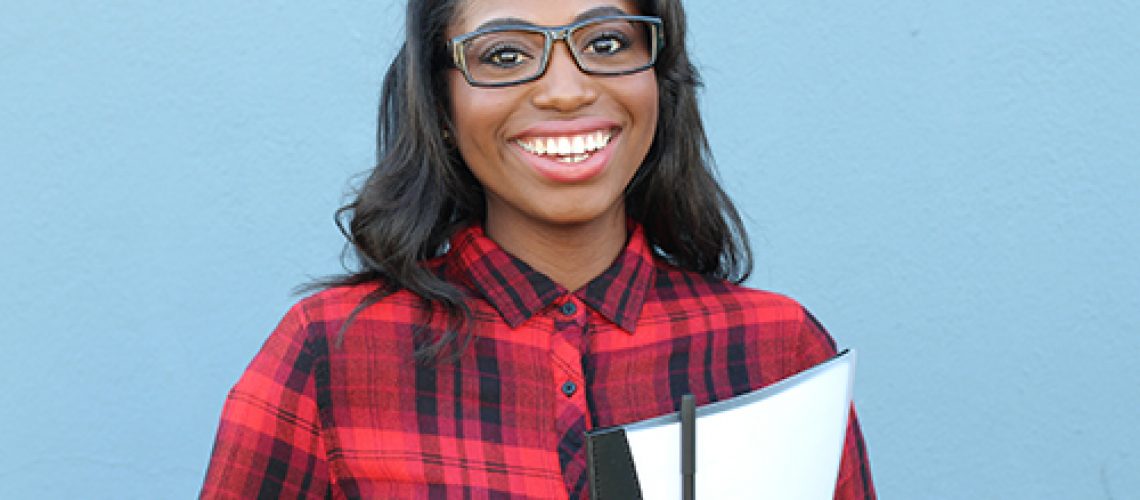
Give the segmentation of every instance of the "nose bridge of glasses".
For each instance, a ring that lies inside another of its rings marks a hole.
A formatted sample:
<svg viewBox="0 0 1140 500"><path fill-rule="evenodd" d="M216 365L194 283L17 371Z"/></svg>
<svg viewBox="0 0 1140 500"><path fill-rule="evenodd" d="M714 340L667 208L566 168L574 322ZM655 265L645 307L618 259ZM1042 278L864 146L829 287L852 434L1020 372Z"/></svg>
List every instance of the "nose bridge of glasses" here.
<svg viewBox="0 0 1140 500"><path fill-rule="evenodd" d="M571 32L571 29L567 27L557 28L551 29L546 32L550 35L552 42L562 40L569 44L569 36Z"/></svg>
<svg viewBox="0 0 1140 500"><path fill-rule="evenodd" d="M578 58L578 54L573 46L571 37L573 30L571 27L564 27L547 30L549 42L547 45L546 59L545 64L546 68L544 72L549 70L554 63L556 57L555 52L557 52L556 42L562 41L565 48L566 56L568 56L576 71L584 72L581 62Z"/></svg>

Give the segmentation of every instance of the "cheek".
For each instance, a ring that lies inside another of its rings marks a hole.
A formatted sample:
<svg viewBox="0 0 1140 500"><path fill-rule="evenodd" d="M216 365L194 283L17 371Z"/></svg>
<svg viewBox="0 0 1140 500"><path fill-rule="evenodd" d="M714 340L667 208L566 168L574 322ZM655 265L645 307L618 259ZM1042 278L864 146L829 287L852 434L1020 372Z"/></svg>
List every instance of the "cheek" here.
<svg viewBox="0 0 1140 500"><path fill-rule="evenodd" d="M459 76L453 73L449 78L449 92L451 107L449 111L453 134L461 138L467 136L466 132L472 128L471 121L478 114L477 110L472 109L474 100L472 94L472 88Z"/></svg>
<svg viewBox="0 0 1140 500"><path fill-rule="evenodd" d="M506 120L509 107L505 101L505 96L494 89L480 89L469 86L462 76L452 75L449 81L451 107L450 116L460 153L469 164L478 161L474 156L487 154L497 149L498 143L497 135Z"/></svg>
<svg viewBox="0 0 1140 500"><path fill-rule="evenodd" d="M659 90L655 73L649 72L647 74L649 77L645 83L644 91L638 94L642 96L642 105L645 107L653 125L654 131L659 118Z"/></svg>
<svg viewBox="0 0 1140 500"><path fill-rule="evenodd" d="M642 146L646 151L655 133L659 117L659 93L655 73L650 71L631 76L636 77L619 88L618 95L631 117L636 130L637 140L647 141Z"/></svg>

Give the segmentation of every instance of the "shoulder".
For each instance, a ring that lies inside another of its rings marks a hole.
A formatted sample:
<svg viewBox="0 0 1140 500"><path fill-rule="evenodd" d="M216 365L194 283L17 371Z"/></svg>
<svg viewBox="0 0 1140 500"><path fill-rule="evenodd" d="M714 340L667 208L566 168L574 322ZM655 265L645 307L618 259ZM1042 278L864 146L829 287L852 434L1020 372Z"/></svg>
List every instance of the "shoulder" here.
<svg viewBox="0 0 1140 500"><path fill-rule="evenodd" d="M382 283L374 282L356 285L337 286L318 291L299 300L286 313L277 330L290 331L301 340L315 340L314 337L326 337L330 334L337 334L348 321L383 319L406 315L423 307L419 298L406 290L388 292L383 289Z"/></svg>
<svg viewBox="0 0 1140 500"><path fill-rule="evenodd" d="M746 310L756 315L758 319L773 321L785 321L797 323L807 321L809 316L804 307L796 300L780 293L743 286L722 279L685 270L670 265L659 265L656 271L656 276L651 296L665 307L695 308L710 312Z"/></svg>
<svg viewBox="0 0 1140 500"><path fill-rule="evenodd" d="M372 282L362 284L331 287L314 293L300 300L291 309L315 321L333 321L342 320L356 312L358 306L366 301L373 303L359 313L370 313L374 307L382 308L419 305L419 297L406 290L387 291L381 282Z"/></svg>
<svg viewBox="0 0 1140 500"><path fill-rule="evenodd" d="M757 354L765 359L776 357L782 359L777 365L785 366L789 374L827 359L836 353L836 345L832 337L809 310L798 301L784 294L747 287L716 278L668 266L658 266L655 283L642 317L651 322L677 324L682 321L695 331L706 329L726 332L731 336L736 333L758 348Z"/></svg>
<svg viewBox="0 0 1140 500"><path fill-rule="evenodd" d="M299 315L309 321L327 321L347 318L361 301L380 288L380 283L369 283L360 285L342 286L336 286L321 290L303 298L292 307L289 314Z"/></svg>

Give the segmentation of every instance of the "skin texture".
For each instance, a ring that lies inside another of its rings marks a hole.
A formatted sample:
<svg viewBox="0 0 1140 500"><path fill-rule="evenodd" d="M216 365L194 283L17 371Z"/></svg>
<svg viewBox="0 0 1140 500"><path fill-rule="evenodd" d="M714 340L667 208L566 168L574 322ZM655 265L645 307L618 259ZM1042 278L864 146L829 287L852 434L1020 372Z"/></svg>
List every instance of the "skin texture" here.
<svg viewBox="0 0 1140 500"><path fill-rule="evenodd" d="M578 288L605 270L625 245L626 231L623 192L645 157L653 139L658 117L658 96L656 76L652 68L636 74L620 76L592 76L580 72L565 44L556 42L546 74L534 82L502 88L470 87L457 69L449 72L450 111L456 144L466 164L485 189L487 204L485 228L488 235L509 252L572 291ZM580 180L555 180L539 173L512 140L536 125L600 118L616 124L621 131L611 140L608 164L596 175ZM507 0L468 0L448 29L449 38L466 33L492 19L514 17L542 26L557 26L572 23L579 14L598 7L611 6L630 14L639 14L629 2L608 0L561 0L557 2Z"/></svg>

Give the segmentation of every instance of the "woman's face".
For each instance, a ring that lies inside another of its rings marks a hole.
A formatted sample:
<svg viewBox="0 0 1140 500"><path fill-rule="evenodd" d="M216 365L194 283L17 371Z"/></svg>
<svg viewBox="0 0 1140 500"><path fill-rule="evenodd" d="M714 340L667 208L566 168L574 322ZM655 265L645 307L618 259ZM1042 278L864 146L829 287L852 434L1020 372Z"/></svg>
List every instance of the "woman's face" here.
<svg viewBox="0 0 1140 500"><path fill-rule="evenodd" d="M555 42L546 73L536 81L500 88L472 87L458 70L449 71L450 110L456 143L464 160L483 187L486 196L488 225L556 225L579 224L603 220L624 222L623 191L645 158L655 133L658 114L658 90L654 69L623 76L597 76L585 74L577 67L565 42ZM448 38L468 33L497 20L510 19L545 27L566 25L587 17L614 14L638 14L628 0L467 0L461 3L456 19L449 25Z"/></svg>

